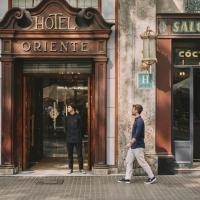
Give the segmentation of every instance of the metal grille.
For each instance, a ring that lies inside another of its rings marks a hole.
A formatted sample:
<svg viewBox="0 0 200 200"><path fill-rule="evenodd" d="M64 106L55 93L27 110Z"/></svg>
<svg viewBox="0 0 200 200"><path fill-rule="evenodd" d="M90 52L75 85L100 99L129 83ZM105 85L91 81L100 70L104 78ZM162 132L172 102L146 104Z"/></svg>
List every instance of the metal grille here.
<svg viewBox="0 0 200 200"><path fill-rule="evenodd" d="M200 13L200 0L186 0L185 7L185 11L189 13Z"/></svg>
<svg viewBox="0 0 200 200"><path fill-rule="evenodd" d="M99 0L67 0L70 5L74 7L86 8L87 7L93 7L97 9L98 9ZM13 0L12 3L12 7L29 8L37 6L42 0Z"/></svg>

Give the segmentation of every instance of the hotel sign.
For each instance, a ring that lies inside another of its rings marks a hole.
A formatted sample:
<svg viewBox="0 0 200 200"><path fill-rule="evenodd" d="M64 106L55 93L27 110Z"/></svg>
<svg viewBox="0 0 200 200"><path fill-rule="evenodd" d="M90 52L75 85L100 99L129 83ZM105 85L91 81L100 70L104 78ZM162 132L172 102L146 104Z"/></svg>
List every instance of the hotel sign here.
<svg viewBox="0 0 200 200"><path fill-rule="evenodd" d="M192 18L158 18L158 30L157 30L159 35L171 35L180 34L200 34L200 18L194 18L190 17Z"/></svg>
<svg viewBox="0 0 200 200"><path fill-rule="evenodd" d="M137 88L140 89L149 89L153 88L153 74L151 73L138 73L137 76Z"/></svg>
<svg viewBox="0 0 200 200"><path fill-rule="evenodd" d="M64 13L51 13L45 16L34 16L32 17L33 21L32 29L35 30L76 30L77 28L77 26L75 22L75 17L68 16L63 14Z"/></svg>
<svg viewBox="0 0 200 200"><path fill-rule="evenodd" d="M98 41L85 39L79 39L74 40L70 39L52 40L53 39L48 40L44 40L40 39L38 40L19 40L15 42L14 43L14 53L17 54L53 54L51 53L70 55L76 55L83 54L81 55L94 54L105 54L106 52L106 41L104 40L96 40Z"/></svg>

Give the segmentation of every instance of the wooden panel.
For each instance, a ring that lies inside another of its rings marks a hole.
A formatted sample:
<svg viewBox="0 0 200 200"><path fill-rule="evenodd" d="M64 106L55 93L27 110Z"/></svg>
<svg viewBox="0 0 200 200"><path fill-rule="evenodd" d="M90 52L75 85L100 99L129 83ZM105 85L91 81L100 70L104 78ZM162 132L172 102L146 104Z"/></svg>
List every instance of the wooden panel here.
<svg viewBox="0 0 200 200"><path fill-rule="evenodd" d="M171 67L172 63L171 56L171 50L172 48L171 39L158 39L157 42L157 59L158 57L157 69L156 74L157 72L156 85L157 85L156 92L156 149L158 153L169 154L171 154L171 111L172 113L171 104Z"/></svg>
<svg viewBox="0 0 200 200"><path fill-rule="evenodd" d="M92 78L88 77L88 100L87 98L88 104L87 123L88 139L88 166L90 170L91 168L91 79Z"/></svg>
<svg viewBox="0 0 200 200"><path fill-rule="evenodd" d="M22 71L21 73L22 68L20 65L20 63L16 63L15 69L16 69L15 73L15 77L16 89L14 90L15 94L16 100L14 103L14 109L16 114L14 116L14 121L17 123L14 123L15 128L14 133L14 150L15 148L14 155L14 159L16 164L21 170L22 166L22 155L23 151L22 147L23 129L23 123L22 119L23 113L23 86Z"/></svg>
<svg viewBox="0 0 200 200"><path fill-rule="evenodd" d="M12 61L3 61L2 64L2 164L5 165L11 165L13 161L13 157L12 153L13 149L13 140L12 142L13 135L12 137L13 131L13 88L12 90L13 84L13 70Z"/></svg>
<svg viewBox="0 0 200 200"><path fill-rule="evenodd" d="M96 62L95 67L95 165L105 165L106 163L106 63L102 62Z"/></svg>

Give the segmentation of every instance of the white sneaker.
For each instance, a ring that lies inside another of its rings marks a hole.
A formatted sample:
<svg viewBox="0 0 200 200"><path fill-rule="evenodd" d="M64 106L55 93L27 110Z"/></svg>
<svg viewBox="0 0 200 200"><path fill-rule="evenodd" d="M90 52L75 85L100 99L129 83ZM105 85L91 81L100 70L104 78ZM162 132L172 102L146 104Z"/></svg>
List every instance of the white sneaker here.
<svg viewBox="0 0 200 200"><path fill-rule="evenodd" d="M81 172L79 173L86 174L86 171L82 169L78 171Z"/></svg>

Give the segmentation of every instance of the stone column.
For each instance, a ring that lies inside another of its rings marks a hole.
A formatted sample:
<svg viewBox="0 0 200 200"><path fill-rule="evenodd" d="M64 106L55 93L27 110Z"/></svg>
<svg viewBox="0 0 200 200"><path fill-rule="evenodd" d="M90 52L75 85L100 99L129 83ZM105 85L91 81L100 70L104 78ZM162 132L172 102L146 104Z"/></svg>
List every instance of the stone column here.
<svg viewBox="0 0 200 200"><path fill-rule="evenodd" d="M148 25L154 31L156 31L156 0L133 0L129 1L125 0L119 0L120 7L119 26L119 169L124 170L124 166L123 159L125 158L126 154L124 146L131 137L131 132L133 121L131 114L132 104L137 103L143 105L144 109L142 116L144 119L146 127L145 133L146 153L149 159L148 159L152 167L155 172L157 171L157 157L155 153L155 93L155 66L152 66L151 72L154 78L153 81L153 87L146 89L141 89L137 87L137 79L138 73L141 73L141 69L142 49L143 45L140 36L141 33L145 31ZM135 170L136 174L141 174L142 170Z"/></svg>

